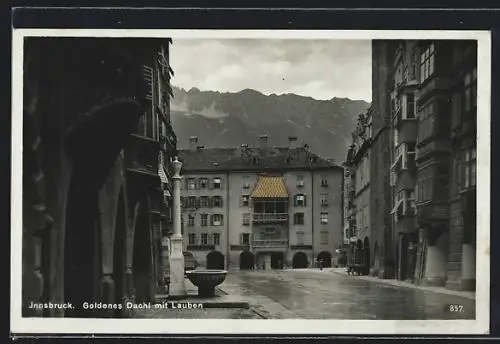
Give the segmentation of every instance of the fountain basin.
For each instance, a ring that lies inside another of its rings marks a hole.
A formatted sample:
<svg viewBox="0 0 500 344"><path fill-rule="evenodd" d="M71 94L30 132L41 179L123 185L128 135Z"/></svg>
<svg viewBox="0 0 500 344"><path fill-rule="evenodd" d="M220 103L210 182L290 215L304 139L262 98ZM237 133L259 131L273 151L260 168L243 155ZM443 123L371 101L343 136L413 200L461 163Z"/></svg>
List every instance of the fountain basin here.
<svg viewBox="0 0 500 344"><path fill-rule="evenodd" d="M221 284L225 279L227 275L227 270L206 270L194 270L186 271L186 275L189 280L198 288L198 295L204 297L211 296L215 296L215 286Z"/></svg>

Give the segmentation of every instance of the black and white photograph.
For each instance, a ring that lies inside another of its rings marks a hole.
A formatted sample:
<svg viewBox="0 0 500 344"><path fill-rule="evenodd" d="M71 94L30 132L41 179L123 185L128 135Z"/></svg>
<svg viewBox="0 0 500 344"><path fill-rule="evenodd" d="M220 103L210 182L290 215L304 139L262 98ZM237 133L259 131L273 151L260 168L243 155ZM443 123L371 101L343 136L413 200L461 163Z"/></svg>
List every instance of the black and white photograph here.
<svg viewBox="0 0 500 344"><path fill-rule="evenodd" d="M397 334L486 334L489 322L490 34L469 31L316 31L114 30L53 30L13 30L12 188L12 238L11 329L21 333L194 333Z"/></svg>

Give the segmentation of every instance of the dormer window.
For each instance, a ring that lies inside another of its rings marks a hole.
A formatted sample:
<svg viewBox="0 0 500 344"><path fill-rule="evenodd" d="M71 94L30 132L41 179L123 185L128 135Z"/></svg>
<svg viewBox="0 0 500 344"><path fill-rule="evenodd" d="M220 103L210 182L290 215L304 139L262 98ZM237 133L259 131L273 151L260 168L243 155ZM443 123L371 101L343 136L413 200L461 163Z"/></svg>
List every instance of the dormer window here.
<svg viewBox="0 0 500 344"><path fill-rule="evenodd" d="M213 179L213 185L214 189L221 189L222 182L221 178L217 177Z"/></svg>
<svg viewBox="0 0 500 344"><path fill-rule="evenodd" d="M324 179L322 179L321 182L321 187L328 187L328 180Z"/></svg>

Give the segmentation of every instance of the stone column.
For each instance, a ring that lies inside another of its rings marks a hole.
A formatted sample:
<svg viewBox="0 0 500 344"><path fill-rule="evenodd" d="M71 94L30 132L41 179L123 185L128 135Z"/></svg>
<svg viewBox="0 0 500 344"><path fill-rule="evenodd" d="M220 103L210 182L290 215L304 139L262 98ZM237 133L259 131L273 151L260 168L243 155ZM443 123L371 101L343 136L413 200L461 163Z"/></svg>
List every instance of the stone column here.
<svg viewBox="0 0 500 344"><path fill-rule="evenodd" d="M173 296L182 296L186 295L184 272L183 240L181 232L181 214L180 191L180 186L182 177L180 175L182 164L176 156L173 162L174 173L173 180L173 234L170 239L171 246L170 257L170 279L169 294Z"/></svg>
<svg viewBox="0 0 500 344"><path fill-rule="evenodd" d="M476 252L473 244L463 244L462 249L462 262L461 269L462 273L461 280L462 278L461 285L462 290L475 290L476 274Z"/></svg>

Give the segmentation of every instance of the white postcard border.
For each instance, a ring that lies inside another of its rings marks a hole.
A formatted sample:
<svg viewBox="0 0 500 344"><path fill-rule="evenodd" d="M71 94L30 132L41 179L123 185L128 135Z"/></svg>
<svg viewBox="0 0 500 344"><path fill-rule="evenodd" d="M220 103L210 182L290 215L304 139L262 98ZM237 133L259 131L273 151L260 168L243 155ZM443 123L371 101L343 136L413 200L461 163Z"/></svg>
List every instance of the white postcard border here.
<svg viewBox="0 0 500 344"><path fill-rule="evenodd" d="M12 62L12 161L11 216L11 332L18 334L66 334L70 333L87 334L163 334L167 335L182 334L271 334L322 335L345 334L361 335L366 334L484 334L489 332L490 297L490 187L491 54L491 36L489 31L385 30L334 30L168 30L113 29L14 29L13 33ZM476 267L476 320L260 320L246 320L196 319L195 326L192 319L80 319L58 318L21 318L22 242L22 191L23 69L23 39L28 36L65 37L170 37L176 39L228 38L293 39L333 39L337 40L398 39L472 39L478 41L477 152L477 232Z"/></svg>

